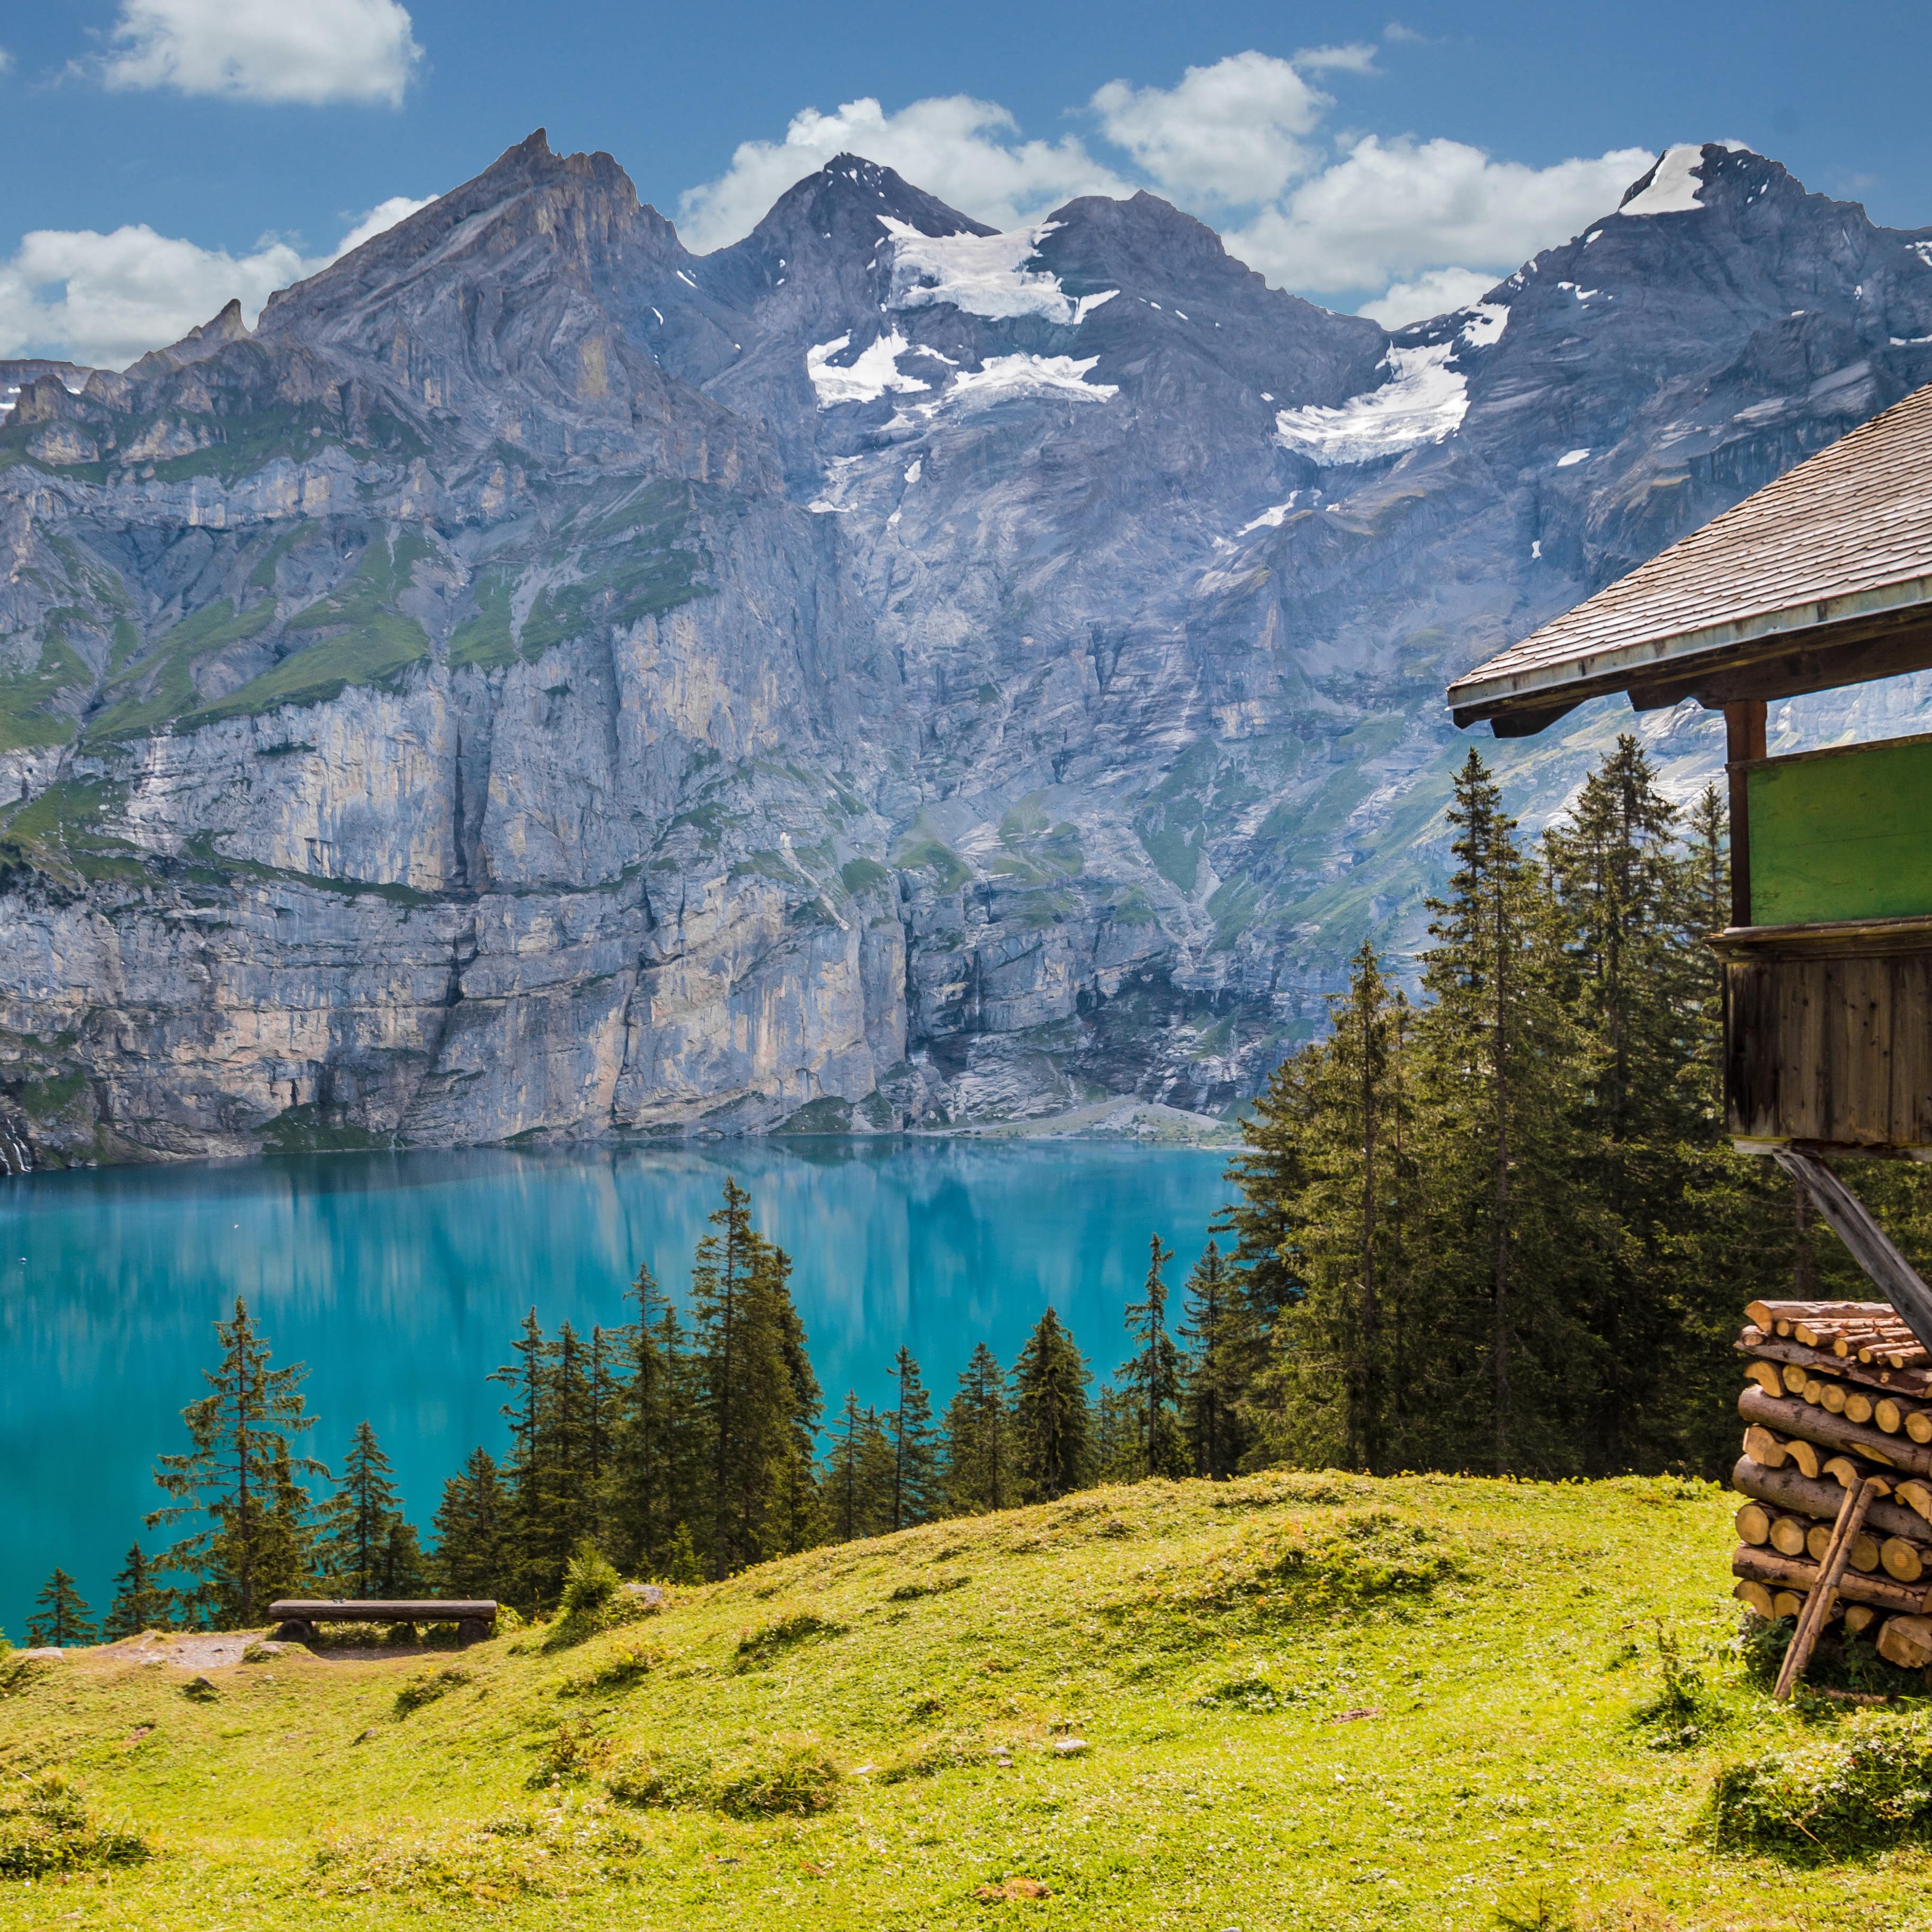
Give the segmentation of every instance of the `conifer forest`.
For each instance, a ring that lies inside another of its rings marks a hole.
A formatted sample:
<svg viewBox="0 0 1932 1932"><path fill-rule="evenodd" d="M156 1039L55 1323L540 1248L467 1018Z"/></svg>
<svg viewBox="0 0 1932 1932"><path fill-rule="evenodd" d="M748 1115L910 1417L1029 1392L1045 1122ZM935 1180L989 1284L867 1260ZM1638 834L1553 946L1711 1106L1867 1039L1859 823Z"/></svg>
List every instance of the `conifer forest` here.
<svg viewBox="0 0 1932 1932"><path fill-rule="evenodd" d="M382 1445L363 1421L332 1467L316 1456L299 1365L280 1365L245 1303L220 1322L205 1392L182 1412L187 1447L160 1454L154 1475L165 1500L140 1528L100 1619L58 1568L38 1598L30 1640L67 1646L169 1624L248 1628L283 1596L494 1598L532 1615L559 1602L574 1562L669 1582L708 1581L778 1556L1154 1476L1222 1479L1274 1464L1386 1474L1435 1469L1556 1478L1675 1470L1716 1476L1734 1456L1736 1311L1758 1296L1858 1292L1852 1262L1774 1163L1734 1153L1722 1131L1720 978L1702 936L1726 922L1725 808L1714 788L1684 808L1666 798L1639 742L1623 736L1540 839L1522 835L1494 777L1473 751L1455 779L1451 873L1413 961L1359 952L1322 1039L1286 1059L1251 1112L1222 1219L1201 1253L1179 1258L1150 1229L1144 1285L1104 1348L1124 1358L1103 1374L1051 1306L1007 1364L982 1341L933 1383L906 1347L877 1338L891 1394L884 1408L820 1387L783 1251L758 1232L752 1197L729 1180L682 1285L639 1271L608 1326L550 1328L532 1308L496 1370L506 1432L448 1476L431 1523L409 1521ZM1859 1187L1916 1264L1932 1263L1932 1198L1916 1166L1865 1162Z"/></svg>

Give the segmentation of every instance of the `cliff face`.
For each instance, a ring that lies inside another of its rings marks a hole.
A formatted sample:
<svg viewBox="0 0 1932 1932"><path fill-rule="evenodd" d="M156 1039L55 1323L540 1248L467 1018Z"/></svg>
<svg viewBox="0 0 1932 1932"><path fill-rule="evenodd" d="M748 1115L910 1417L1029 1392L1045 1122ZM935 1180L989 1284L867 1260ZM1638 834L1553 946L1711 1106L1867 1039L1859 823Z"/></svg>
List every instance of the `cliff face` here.
<svg viewBox="0 0 1932 1932"><path fill-rule="evenodd" d="M1749 153L1675 149L1617 212L1462 312L1396 334L1268 290L1202 226L1154 198L1078 200L1026 234L993 235L872 164L843 158L791 190L745 242L694 258L606 156L557 158L537 135L468 184L272 303L251 334L233 310L124 374L0 364L0 1160L10 1165L303 1144L900 1124L1046 1112L1112 1091L1220 1107L1253 1090L1364 936L1400 946L1442 860L1446 681L1932 376L1932 235L1882 231ZM1606 713L1514 757L1533 797L1552 802L1618 718ZM1685 770L1710 753L1688 718L1658 736Z"/></svg>

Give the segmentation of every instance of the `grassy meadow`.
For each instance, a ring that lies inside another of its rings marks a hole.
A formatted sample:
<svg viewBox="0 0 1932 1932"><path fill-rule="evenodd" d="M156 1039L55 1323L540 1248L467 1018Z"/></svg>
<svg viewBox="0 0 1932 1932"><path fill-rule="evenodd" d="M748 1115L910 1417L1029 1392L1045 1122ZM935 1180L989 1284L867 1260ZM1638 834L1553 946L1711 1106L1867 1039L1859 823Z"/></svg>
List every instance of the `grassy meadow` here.
<svg viewBox="0 0 1932 1932"><path fill-rule="evenodd" d="M128 1646L0 1666L0 1928L127 1927L158 1932L402 1927L751 1930L1022 1924L1252 1932L1532 1927L1642 1932L1932 1928L1932 1744L1911 1701L1877 1712L1811 1697L1773 1706L1729 1594L1730 1499L1713 1485L1664 1478L1558 1485L1272 1472L1222 1484L1155 1482L808 1552L638 1607L512 1630L472 1650L344 1661L296 1648L205 1671L141 1660Z"/></svg>

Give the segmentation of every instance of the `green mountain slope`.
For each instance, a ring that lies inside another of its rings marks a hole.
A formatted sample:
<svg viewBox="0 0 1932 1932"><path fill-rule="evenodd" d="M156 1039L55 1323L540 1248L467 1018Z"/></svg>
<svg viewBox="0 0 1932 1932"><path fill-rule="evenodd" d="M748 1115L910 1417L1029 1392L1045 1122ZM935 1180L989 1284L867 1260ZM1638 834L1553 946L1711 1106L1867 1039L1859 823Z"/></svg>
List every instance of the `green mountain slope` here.
<svg viewBox="0 0 1932 1932"><path fill-rule="evenodd" d="M1825 1756L1874 1723L1915 1738L1918 1720L1824 1703L1778 1712L1744 1678L1729 1592L1727 1501L1715 1487L1663 1479L1558 1486L1268 1473L1228 1485L1156 1483L807 1553L709 1587L672 1590L662 1610L590 1636L542 1624L460 1653L343 1662L298 1650L197 1673L120 1647L13 1665L0 1710L0 1867L27 1799L146 1836L146 1860L0 1882L0 1926L228 1927L829 1928L980 1925L992 1918L1101 1927L1310 1928L1841 1928L1922 1924L1928 1858L1910 1845L1866 1863L1720 1851L1712 1840L1713 1771L1793 1745ZM1658 1712L1660 1628L1702 1683ZM82 1787L46 1797L56 1770Z"/></svg>

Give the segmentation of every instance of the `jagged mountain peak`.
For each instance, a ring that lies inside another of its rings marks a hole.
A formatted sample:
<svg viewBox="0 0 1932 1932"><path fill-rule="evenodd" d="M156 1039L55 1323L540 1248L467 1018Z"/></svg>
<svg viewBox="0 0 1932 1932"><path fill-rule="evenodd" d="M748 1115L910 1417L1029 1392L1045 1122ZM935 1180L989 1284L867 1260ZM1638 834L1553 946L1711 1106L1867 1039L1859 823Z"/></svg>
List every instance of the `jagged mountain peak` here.
<svg viewBox="0 0 1932 1932"><path fill-rule="evenodd" d="M880 218L889 218L930 236L989 235L997 232L905 181L895 170L859 156L842 153L787 190L746 238L708 260L780 258L800 264L835 257L868 256L890 232Z"/></svg>
<svg viewBox="0 0 1932 1932"><path fill-rule="evenodd" d="M295 286L272 296L257 326L259 334L326 340L366 332L391 311L433 300L463 302L464 289L566 280L584 286L592 279L598 258L625 247L680 254L670 224L640 201L623 169L606 152L557 156L542 128L504 152L489 168Z"/></svg>

